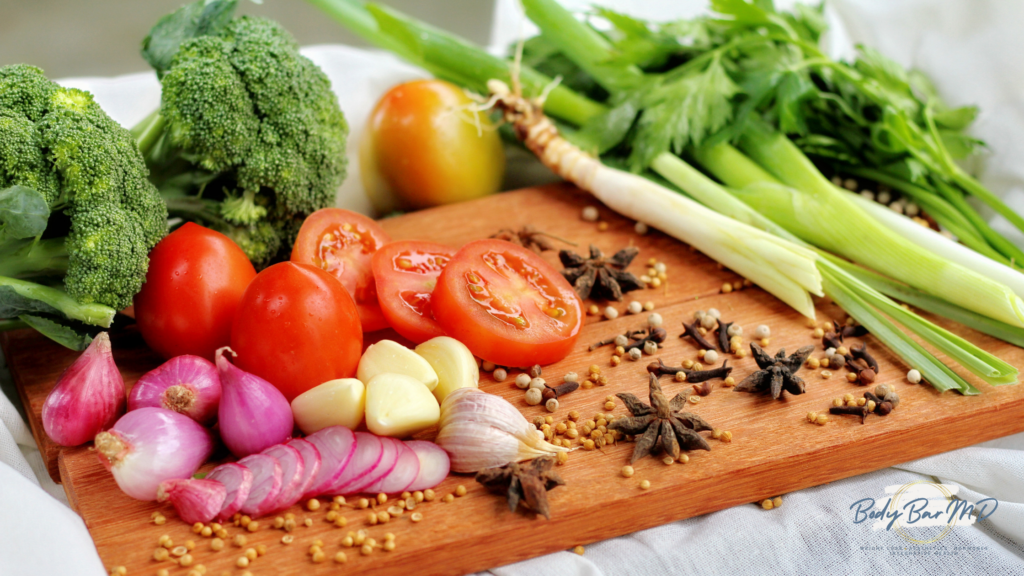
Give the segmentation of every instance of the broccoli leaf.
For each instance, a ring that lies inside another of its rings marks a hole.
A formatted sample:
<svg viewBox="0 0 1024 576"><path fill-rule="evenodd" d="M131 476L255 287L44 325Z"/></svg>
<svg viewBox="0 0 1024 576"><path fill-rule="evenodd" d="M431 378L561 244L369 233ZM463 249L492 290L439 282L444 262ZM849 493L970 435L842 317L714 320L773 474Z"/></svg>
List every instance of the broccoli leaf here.
<svg viewBox="0 0 1024 576"><path fill-rule="evenodd" d="M0 318L14 318L28 313L35 314L60 314L59 310L43 301L26 296L23 291L14 286L4 285L0 285Z"/></svg>
<svg viewBox="0 0 1024 576"><path fill-rule="evenodd" d="M85 332L81 332L72 327L47 318L28 314L18 316L20 320L50 339L72 350L83 351L92 341L92 336Z"/></svg>
<svg viewBox="0 0 1024 576"><path fill-rule="evenodd" d="M41 193L34 189L19 185L0 190L0 234L9 238L20 239L37 237L45 231L50 213L46 200Z"/></svg>
<svg viewBox="0 0 1024 576"><path fill-rule="evenodd" d="M162 17L153 27L143 42L142 55L158 73L161 78L170 66L172 59L183 42L192 38L216 34L226 27L233 18L237 0L198 0Z"/></svg>

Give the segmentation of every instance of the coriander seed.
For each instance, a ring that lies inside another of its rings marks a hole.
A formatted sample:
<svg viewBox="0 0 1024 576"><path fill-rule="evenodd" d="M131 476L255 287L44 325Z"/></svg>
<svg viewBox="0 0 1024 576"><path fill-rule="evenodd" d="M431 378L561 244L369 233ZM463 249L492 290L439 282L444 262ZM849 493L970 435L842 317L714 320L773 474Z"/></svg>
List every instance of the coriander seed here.
<svg viewBox="0 0 1024 576"><path fill-rule="evenodd" d="M347 562L347 557L345 553L340 551L335 554L334 558L334 562L339 563L339 564Z"/></svg>
<svg viewBox="0 0 1024 576"><path fill-rule="evenodd" d="M651 486L651 485L650 481L645 479L646 480L642 480L639 484L639 488L643 490L648 490Z"/></svg>

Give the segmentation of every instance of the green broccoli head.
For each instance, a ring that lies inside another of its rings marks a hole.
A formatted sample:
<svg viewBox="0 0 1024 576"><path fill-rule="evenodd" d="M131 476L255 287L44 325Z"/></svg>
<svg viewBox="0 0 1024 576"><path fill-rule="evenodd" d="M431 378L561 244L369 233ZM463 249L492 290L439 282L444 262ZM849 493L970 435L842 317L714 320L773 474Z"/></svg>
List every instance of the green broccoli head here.
<svg viewBox="0 0 1024 576"><path fill-rule="evenodd" d="M24 65L0 67L0 189L18 185L34 189L44 197L53 211L61 210L70 222L70 231L64 244L68 257L67 271L64 280L66 291L79 302L103 304L118 309L128 306L144 281L148 265L148 251L166 234L166 207L155 187L147 180L148 172L131 134L109 118L87 92L62 87L48 80L40 69ZM28 275L32 270L22 268L21 273ZM16 262L7 269L18 269Z"/></svg>
<svg viewBox="0 0 1024 576"><path fill-rule="evenodd" d="M221 25L214 33L182 41L162 76L163 91L160 114L166 123L165 135L178 155L206 171L220 174L215 183L201 190L203 197L222 200L218 217L246 227L244 237L252 232L254 224L269 222L275 227L280 246L287 247L295 236L282 225L333 203L336 191L346 175L345 149L348 127L326 75L312 62L300 54L295 39L276 22L262 18L240 17Z"/></svg>

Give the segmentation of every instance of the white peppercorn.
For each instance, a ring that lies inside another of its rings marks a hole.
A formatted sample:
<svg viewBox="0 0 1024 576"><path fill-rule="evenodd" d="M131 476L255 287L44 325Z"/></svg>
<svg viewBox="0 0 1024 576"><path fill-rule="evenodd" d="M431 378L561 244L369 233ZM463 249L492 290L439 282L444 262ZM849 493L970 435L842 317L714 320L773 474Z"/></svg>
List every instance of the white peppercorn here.
<svg viewBox="0 0 1024 576"><path fill-rule="evenodd" d="M525 394L525 400L528 405L534 406L540 404L543 398L542 390L538 388L529 388Z"/></svg>
<svg viewBox="0 0 1024 576"><path fill-rule="evenodd" d="M754 333L754 337L757 339L770 338L770 327L764 324L757 326Z"/></svg>
<svg viewBox="0 0 1024 576"><path fill-rule="evenodd" d="M587 206L582 209L582 214L581 212L582 219L588 222L596 222L599 218L599 212L597 208L593 206Z"/></svg>
<svg viewBox="0 0 1024 576"><path fill-rule="evenodd" d="M703 360L709 364L713 364L717 362L718 358L718 352L714 350L707 350L704 355Z"/></svg>
<svg viewBox="0 0 1024 576"><path fill-rule="evenodd" d="M638 360L643 356L639 348L633 348L629 350L628 355L631 360Z"/></svg>
<svg viewBox="0 0 1024 576"><path fill-rule="evenodd" d="M742 326L736 324L732 324L727 331L727 335L730 337L743 335L743 330Z"/></svg>
<svg viewBox="0 0 1024 576"><path fill-rule="evenodd" d="M653 355L657 353L658 347L657 343L653 341L646 341L644 344L644 353L649 355Z"/></svg>
<svg viewBox="0 0 1024 576"><path fill-rule="evenodd" d="M907 379L909 383L915 384L920 383L922 378L920 371L916 369L911 369L907 374Z"/></svg>
<svg viewBox="0 0 1024 576"><path fill-rule="evenodd" d="M484 360L481 364L481 369L485 372L492 372L496 369L496 365L492 362Z"/></svg>
<svg viewBox="0 0 1024 576"><path fill-rule="evenodd" d="M525 389L529 387L531 379L528 374L522 373L517 376L515 382L516 386L521 389Z"/></svg>
<svg viewBox="0 0 1024 576"><path fill-rule="evenodd" d="M648 225L642 222L636 222L634 229L636 233L640 235L644 235L648 233L649 229Z"/></svg>
<svg viewBox="0 0 1024 576"><path fill-rule="evenodd" d="M564 382L576 382L578 381L578 377L577 373L573 372L568 372L570 373L566 373L563 377Z"/></svg>
<svg viewBox="0 0 1024 576"><path fill-rule="evenodd" d="M721 316L721 315L718 309L715 308L711 308L707 310L707 315L711 316L717 320L720 320Z"/></svg>
<svg viewBox="0 0 1024 576"><path fill-rule="evenodd" d="M542 378L538 377L530 380L529 385L529 389L539 389L543 390L546 385L546 381Z"/></svg>
<svg viewBox="0 0 1024 576"><path fill-rule="evenodd" d="M620 334L615 337L614 341L614 345L618 347L619 346L626 347L629 343L629 339L624 335Z"/></svg>
<svg viewBox="0 0 1024 576"><path fill-rule="evenodd" d="M648 316L648 325L653 328L661 326L663 323L663 319L661 315L657 313L653 313Z"/></svg>
<svg viewBox="0 0 1024 576"><path fill-rule="evenodd" d="M554 412L558 410L559 404L557 398L549 398L545 403L545 408L550 412Z"/></svg>
<svg viewBox="0 0 1024 576"><path fill-rule="evenodd" d="M498 382L503 382L507 377L507 373L505 369L502 368L498 368L493 371L492 377Z"/></svg>
<svg viewBox="0 0 1024 576"><path fill-rule="evenodd" d="M618 310L611 306L608 306L604 309L603 314L605 318L611 320L617 318L619 314Z"/></svg>
<svg viewBox="0 0 1024 576"><path fill-rule="evenodd" d="M702 327L706 330L710 330L714 329L717 324L717 319L709 314L707 314L701 318L700 322Z"/></svg>
<svg viewBox="0 0 1024 576"><path fill-rule="evenodd" d="M642 304L638 301L632 301L628 304L627 309L628 313L633 314L638 314L643 311Z"/></svg>

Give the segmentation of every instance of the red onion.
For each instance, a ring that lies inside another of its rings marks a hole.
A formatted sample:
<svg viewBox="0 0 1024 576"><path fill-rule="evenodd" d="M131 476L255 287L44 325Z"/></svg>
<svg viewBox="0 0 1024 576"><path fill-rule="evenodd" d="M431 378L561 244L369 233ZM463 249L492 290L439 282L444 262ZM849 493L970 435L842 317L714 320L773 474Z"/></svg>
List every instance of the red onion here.
<svg viewBox="0 0 1024 576"><path fill-rule="evenodd" d="M314 482L317 479L322 462L320 451L314 444L304 439L291 439L287 444L298 451L303 458L304 468L303 478L301 484L301 495L304 496L308 493Z"/></svg>
<svg viewBox="0 0 1024 576"><path fill-rule="evenodd" d="M159 485L157 493L157 500L161 502L169 500L174 506L183 521L189 524L210 522L221 510L227 494L226 487L219 481L207 479L173 479L164 481Z"/></svg>
<svg viewBox="0 0 1024 576"><path fill-rule="evenodd" d="M324 428L306 437L307 441L315 446L321 456L321 465L319 471L306 491L305 497L312 497L327 493L328 491L346 470L356 450L356 437L351 430L343 426L336 425Z"/></svg>
<svg viewBox="0 0 1024 576"><path fill-rule="evenodd" d="M42 409L42 421L45 432L56 443L63 446L77 446L92 440L98 433L112 426L124 412L126 402L124 381L113 360L110 341L107 332L100 332L83 353L62 374L44 402Z"/></svg>
<svg viewBox="0 0 1024 576"><path fill-rule="evenodd" d="M384 450L384 445L381 438L369 433L355 432L356 439L355 450L349 462L342 473L334 483L322 492L326 494L343 494L354 493L349 490L350 486L359 484L380 465Z"/></svg>
<svg viewBox="0 0 1024 576"><path fill-rule="evenodd" d="M238 512L247 500L251 489L254 477L252 472L246 467L236 463L226 463L214 468L205 478L209 480L215 480L221 482L226 487L226 496L223 506L216 516L217 520L222 522L229 519Z"/></svg>
<svg viewBox="0 0 1024 576"><path fill-rule="evenodd" d="M276 458L282 469L282 487L273 507L274 510L282 510L296 504L302 497L304 492L306 477L304 473L304 461L302 455L294 448L285 444L278 444L267 449L262 453Z"/></svg>
<svg viewBox="0 0 1024 576"><path fill-rule="evenodd" d="M141 377L133 387L128 399L128 410L134 410L146 406L161 407L183 414L206 426L211 426L215 422L222 392L220 380L215 365L204 358L192 355L182 355L173 358Z"/></svg>
<svg viewBox="0 0 1024 576"><path fill-rule="evenodd" d="M394 468L388 473L373 484L363 490L372 494L380 493L393 494L404 492L416 479L420 469L420 460L415 451L399 440L389 439L398 447L398 456Z"/></svg>
<svg viewBox="0 0 1024 576"><path fill-rule="evenodd" d="M240 458L260 452L289 438L294 428L294 423L290 405L282 393L270 383L259 377L243 371L230 363L224 355L225 351L236 355L228 346L216 351L216 363L222 387L222 395L218 413L220 433L225 444L234 455Z"/></svg>
<svg viewBox="0 0 1024 576"><path fill-rule="evenodd" d="M100 460L113 475L119 487L130 497L146 501L156 500L159 483L167 480L191 477L212 453L213 443L210 433L195 421L178 413L160 408L146 407L128 413L121 417L109 431L101 432L95 436L96 451Z"/></svg>
<svg viewBox="0 0 1024 576"><path fill-rule="evenodd" d="M419 471L415 480L408 486L403 489L409 491L425 490L436 486L447 477L450 470L450 460L448 455L444 450L434 443L425 441L408 441L404 444L417 454L420 462Z"/></svg>
<svg viewBox="0 0 1024 576"><path fill-rule="evenodd" d="M239 464L249 469L253 474L253 484L246 502L242 506L239 511L254 518L259 517L273 511L282 487L282 469L276 458L263 454L253 454L240 460Z"/></svg>
<svg viewBox="0 0 1024 576"><path fill-rule="evenodd" d="M366 491L371 486L388 475L394 468L397 463L399 453L400 441L387 437L378 437L382 445L380 461L360 479L352 482L345 486L339 488L339 494L353 494Z"/></svg>

